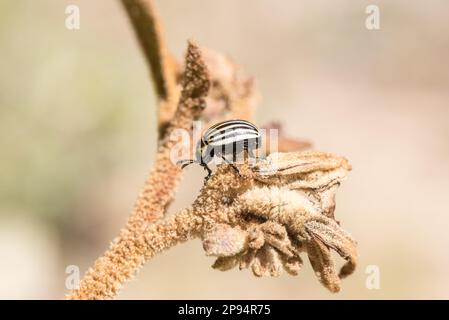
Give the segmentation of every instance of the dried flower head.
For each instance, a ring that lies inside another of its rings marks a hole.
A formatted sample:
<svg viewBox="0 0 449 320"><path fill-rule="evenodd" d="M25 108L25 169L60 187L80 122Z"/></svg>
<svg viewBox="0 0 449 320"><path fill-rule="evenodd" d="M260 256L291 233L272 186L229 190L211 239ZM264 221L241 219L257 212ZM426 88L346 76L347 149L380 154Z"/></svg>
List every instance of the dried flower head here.
<svg viewBox="0 0 449 320"><path fill-rule="evenodd" d="M344 179L351 168L346 159L327 153L314 152L273 154L253 167L246 164L238 164L239 174L230 165L221 165L204 186L190 209L186 209L174 217L159 222L149 227L146 231L147 250L145 254L147 259L161 251L186 240L201 237L206 255L218 257L212 267L224 271L237 266L241 269L250 268L256 276L279 276L284 269L291 275L297 275L302 265L301 253L307 255L319 281L332 292L338 292L340 288L340 280L353 272L356 266L357 257L355 240L329 214L329 206L335 208L335 203L328 200L333 197L340 182ZM337 252L346 262L338 273L331 256L331 250Z"/></svg>
<svg viewBox="0 0 449 320"><path fill-rule="evenodd" d="M279 276L284 269L291 275L297 275L302 265L301 253L307 255L319 281L332 292L338 292L341 286L340 279L349 275L355 270L357 258L356 242L329 214L329 203L327 199L332 198L340 181L344 179L351 168L346 159L327 153L313 152L273 154L253 167L246 164L238 164L239 174L229 164L221 165L204 186L191 208L182 211L173 217L148 225L140 237L128 239L126 245L131 249L138 243L138 250L129 250L130 256L125 259L132 260L142 256L146 261L158 253L179 243L194 238L201 238L206 255L218 257L212 267L225 271L239 265L240 269L250 268L256 276ZM347 261L338 274L331 255L332 249ZM327 194L326 201L320 201L323 192ZM330 205L335 208L335 202Z"/></svg>
<svg viewBox="0 0 449 320"><path fill-rule="evenodd" d="M320 282L332 292L340 291L340 279L352 273L356 265L356 244L350 235L345 232L333 218L336 188L351 168L346 159L329 154L316 152L288 153L273 154L247 171L247 175L241 176L226 167L220 167L218 171L205 187L193 207L195 212L202 217L204 222L202 238L206 254L218 257L212 267L221 270L228 270L238 265L241 269L250 268L256 276L270 275L279 276L283 268L292 275L297 275L302 264L301 253L306 253ZM331 248L347 261L338 275L330 252Z"/></svg>

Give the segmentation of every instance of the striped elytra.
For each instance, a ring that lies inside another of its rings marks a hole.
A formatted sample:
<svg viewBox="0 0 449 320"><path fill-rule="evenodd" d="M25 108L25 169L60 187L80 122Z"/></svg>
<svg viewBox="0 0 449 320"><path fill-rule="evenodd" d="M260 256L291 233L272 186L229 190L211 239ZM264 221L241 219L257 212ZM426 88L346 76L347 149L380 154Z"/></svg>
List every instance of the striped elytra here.
<svg viewBox="0 0 449 320"><path fill-rule="evenodd" d="M244 151L251 157L255 157L254 150L258 149L261 144L261 135L257 127L253 124L245 120L228 120L216 124L209 128L203 135L201 139L198 143L195 155L195 160L185 160L180 162L183 168L188 165L195 162L204 167L208 172L207 180L210 176L212 172L208 165L212 161L214 157L219 157L229 164L236 168L233 164L236 160L238 155ZM227 158L232 155L232 162Z"/></svg>

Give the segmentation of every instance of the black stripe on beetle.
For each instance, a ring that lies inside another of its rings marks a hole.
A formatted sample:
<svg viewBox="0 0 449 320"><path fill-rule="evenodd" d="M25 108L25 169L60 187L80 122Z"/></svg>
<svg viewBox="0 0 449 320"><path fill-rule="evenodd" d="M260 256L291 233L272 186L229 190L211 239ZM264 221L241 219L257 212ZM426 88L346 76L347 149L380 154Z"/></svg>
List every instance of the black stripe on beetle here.
<svg viewBox="0 0 449 320"><path fill-rule="evenodd" d="M258 149L261 144L261 135L259 129L253 124L244 120L228 120L216 124L209 128L203 135L197 146L195 154L195 159L182 160L178 162L183 168L193 163L197 163L207 170L208 174L205 180L208 180L212 172L208 165L215 157L219 157L232 166L238 173L238 169L234 165L238 155L242 152L246 152L250 158L255 158L254 151ZM232 162L225 157L232 155Z"/></svg>

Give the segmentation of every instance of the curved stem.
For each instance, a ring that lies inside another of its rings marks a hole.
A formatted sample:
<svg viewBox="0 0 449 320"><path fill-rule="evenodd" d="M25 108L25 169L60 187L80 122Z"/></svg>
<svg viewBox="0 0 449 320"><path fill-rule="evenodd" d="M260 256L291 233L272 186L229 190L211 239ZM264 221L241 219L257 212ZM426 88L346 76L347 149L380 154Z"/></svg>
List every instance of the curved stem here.
<svg viewBox="0 0 449 320"><path fill-rule="evenodd" d="M154 231L148 226L155 221L163 217L166 207L171 201L181 176L181 169L170 160L170 150L178 142L169 138L172 130L180 128L189 130L193 120L198 118L205 105L204 99L208 91L209 85L208 74L202 58L201 53L196 45L189 43L187 51L183 91L174 117L171 121L166 135L160 142L156 161L142 191L137 199L135 207L128 220L127 225L123 228L119 237L112 243L110 248L102 257L98 258L93 267L89 269L81 282L80 288L70 293L69 298L74 299L100 299L111 298L117 295L123 283L132 277L143 264L147 253L147 247L151 242L147 243L148 234ZM163 229L164 224L156 226ZM162 232L158 228L157 232Z"/></svg>
<svg viewBox="0 0 449 320"><path fill-rule="evenodd" d="M173 59L168 52L163 37L161 24L157 14L154 9L153 0L121 0L130 20L145 57L151 69L151 73L158 98L164 100L168 100L175 96L176 84L176 79L175 64ZM173 108L171 117L176 109Z"/></svg>
<svg viewBox="0 0 449 320"><path fill-rule="evenodd" d="M195 215L193 209L186 209L175 216L166 220L162 220L157 223L147 225L143 233L138 230L124 230L120 236L112 243L110 249L100 258L96 262L93 268L88 271L80 283L79 288L74 290L68 295L67 299L109 299L114 298L124 281L133 276L137 270L141 268L144 263L162 251L167 249L181 242L184 242L197 236L202 226L202 220Z"/></svg>
<svg viewBox="0 0 449 320"><path fill-rule="evenodd" d="M128 15L145 58L151 70L151 75L158 100L158 131L160 138L164 135L167 127L176 110L176 102L179 97L179 89L177 83L177 64L175 60L168 50L164 40L161 23L156 11L152 0L120 0Z"/></svg>

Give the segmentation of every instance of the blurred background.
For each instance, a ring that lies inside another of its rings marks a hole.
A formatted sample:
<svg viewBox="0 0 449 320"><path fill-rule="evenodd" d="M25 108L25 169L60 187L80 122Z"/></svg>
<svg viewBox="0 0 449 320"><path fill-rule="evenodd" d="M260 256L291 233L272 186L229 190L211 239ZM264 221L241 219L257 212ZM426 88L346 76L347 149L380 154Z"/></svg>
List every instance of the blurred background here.
<svg viewBox="0 0 449 320"><path fill-rule="evenodd" d="M307 260L299 277L256 278L248 271L219 272L209 268L214 259L205 257L199 241L192 241L165 252L148 263L133 281L127 284L119 299L227 299L355 299L449 299L449 109L449 2L444 0L418 1L292 0L288 1L248 0L156 0L169 48L181 59L188 39L230 55L250 75L254 76L262 96L257 111L257 123L281 120L289 135L313 141L315 149L345 155L355 168L338 192L336 216L359 243L360 263L355 274L344 280L341 294L331 294L318 283ZM82 274L108 246L125 222L154 158L156 131L155 97L146 66L131 28L119 1L58 0L0 0L0 298L63 299L65 292L66 266L79 265ZM188 169L171 212L190 205L202 183L203 170L193 166ZM81 12L81 30L67 30L65 9L68 4L78 5ZM371 3L380 7L380 30L367 30L365 9ZM380 270L380 288L369 290L366 285L369 267L373 265Z"/></svg>

